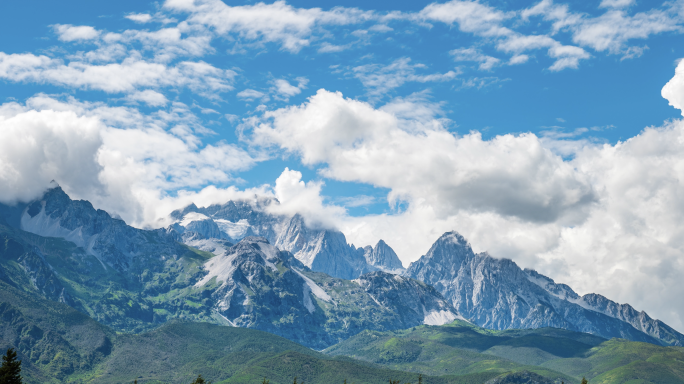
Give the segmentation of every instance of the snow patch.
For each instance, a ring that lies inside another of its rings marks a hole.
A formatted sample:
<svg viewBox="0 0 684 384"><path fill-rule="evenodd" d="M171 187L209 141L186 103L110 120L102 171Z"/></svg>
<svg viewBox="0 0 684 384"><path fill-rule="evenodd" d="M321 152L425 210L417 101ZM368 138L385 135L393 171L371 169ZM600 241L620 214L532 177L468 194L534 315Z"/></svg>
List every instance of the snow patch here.
<svg viewBox="0 0 684 384"><path fill-rule="evenodd" d="M45 237L55 237L64 239L72 242L78 246L86 249L87 240L89 240L90 236L83 236L82 227L71 230L61 227L60 222L60 218L52 218L45 213L45 202L42 202L43 206L40 212L32 218L27 211L23 213L20 223L20 229Z"/></svg>
<svg viewBox="0 0 684 384"><path fill-rule="evenodd" d="M193 247L203 251L212 253L217 256L225 255L227 251L225 247L214 239L195 239L193 240L188 240L185 244Z"/></svg>
<svg viewBox="0 0 684 384"><path fill-rule="evenodd" d="M311 289L306 282L303 286L303 292L304 304L307 309L310 313L314 313L315 309L315 307L311 298Z"/></svg>
<svg viewBox="0 0 684 384"><path fill-rule="evenodd" d="M449 311L443 310L440 311L434 310L427 314L426 313L423 323L427 325L443 325L452 322L457 319L465 320L460 316L455 314Z"/></svg>
<svg viewBox="0 0 684 384"><path fill-rule="evenodd" d="M245 219L240 220L236 223L223 219L214 219L214 221L222 232L226 233L231 239L239 240L245 237L247 233L251 226L250 226L249 222Z"/></svg>
<svg viewBox="0 0 684 384"><path fill-rule="evenodd" d="M258 243L259 248L266 257L264 259L265 264L270 268L275 271L279 270L278 269L272 261L279 260L279 253L276 248L269 244L263 243Z"/></svg>
<svg viewBox="0 0 684 384"><path fill-rule="evenodd" d="M99 235L86 236L83 232L83 228L79 227L72 230L67 229L61 226L60 222L60 218L54 218L46 214L45 209L45 202L42 202L42 207L40 212L32 218L25 210L20 220L20 229L32 233L45 237L52 237L61 238L71 242L77 246L82 248L89 254L95 256L105 270L108 270L105 264L101 259L100 254L94 250L94 246Z"/></svg>
<svg viewBox="0 0 684 384"><path fill-rule="evenodd" d="M187 227L191 222L198 221L202 221L210 219L209 217L203 214L195 212L190 212L184 216L182 220L179 224L184 227Z"/></svg>
<svg viewBox="0 0 684 384"><path fill-rule="evenodd" d="M233 264L237 256L237 252L226 254L212 258L205 263L204 268L209 272L202 279L195 284L195 287L200 287L206 285L212 278L216 277L218 283L220 281L226 282L230 278L237 268L238 267Z"/></svg>
<svg viewBox="0 0 684 384"><path fill-rule="evenodd" d="M329 302L334 302L332 298L319 286L312 280L303 274L295 268L291 269L298 274L303 279L310 290L315 296L324 301Z"/></svg>

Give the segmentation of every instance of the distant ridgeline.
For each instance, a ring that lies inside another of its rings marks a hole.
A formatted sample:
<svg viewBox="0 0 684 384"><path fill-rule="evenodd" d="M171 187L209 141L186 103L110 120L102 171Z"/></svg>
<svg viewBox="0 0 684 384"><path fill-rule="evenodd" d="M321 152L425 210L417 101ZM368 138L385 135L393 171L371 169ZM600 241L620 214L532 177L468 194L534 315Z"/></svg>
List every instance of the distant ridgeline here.
<svg viewBox="0 0 684 384"><path fill-rule="evenodd" d="M360 249L347 243L344 235L336 230L309 227L300 215L288 217L269 214L266 208L276 200L234 201L202 208L192 205L171 214L172 226L155 230L136 229L83 201L73 201L58 187L48 190L42 198L27 204L0 205L0 313L3 323L0 348L16 347L30 382L120 382L145 381L190 382L199 374L215 382L253 382L266 376L273 384L290 383L295 375L307 383L339 381L343 377L355 382L417 381L415 372L425 373L426 383L539 382L543 380L573 382L585 375L592 382L608 382L640 372L660 372L662 378L636 378L645 382L681 382L683 334L626 304L618 304L596 294L579 296L571 289L531 270L523 270L510 260L474 253L465 239L453 231L440 237L425 255L405 269L394 252L384 241ZM609 353L630 355L609 365L602 358Z"/></svg>

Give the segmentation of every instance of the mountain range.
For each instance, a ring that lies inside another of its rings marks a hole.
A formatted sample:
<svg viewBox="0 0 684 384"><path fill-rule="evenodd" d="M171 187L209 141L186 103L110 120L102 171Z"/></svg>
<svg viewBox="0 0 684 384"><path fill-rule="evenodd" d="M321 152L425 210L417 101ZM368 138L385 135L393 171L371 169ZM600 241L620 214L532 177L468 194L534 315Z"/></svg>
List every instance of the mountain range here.
<svg viewBox="0 0 684 384"><path fill-rule="evenodd" d="M136 229L83 201L74 201L56 185L34 202L0 206L0 279L15 288L66 304L119 332L145 332L176 318L263 330L316 349L323 349L367 330L383 332L411 328L422 324L443 325L459 319L492 330L553 327L592 334L606 339L615 337L661 345L682 346L684 336L662 322L632 308L595 294L579 296L569 287L529 269L522 269L511 260L495 258L485 253L475 254L466 240L454 231L442 235L424 255L404 269L395 252L382 239L374 246L357 247L348 243L341 231L309 225L301 215L285 216L268 213L277 200L257 198L201 208L193 204L170 215L171 226L153 230Z"/></svg>

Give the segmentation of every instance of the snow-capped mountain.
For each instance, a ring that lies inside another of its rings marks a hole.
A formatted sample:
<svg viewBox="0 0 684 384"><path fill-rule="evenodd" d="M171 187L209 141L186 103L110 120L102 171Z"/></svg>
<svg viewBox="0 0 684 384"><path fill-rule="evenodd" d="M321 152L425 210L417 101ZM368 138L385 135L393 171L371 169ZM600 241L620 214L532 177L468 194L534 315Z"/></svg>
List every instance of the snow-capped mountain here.
<svg viewBox="0 0 684 384"><path fill-rule="evenodd" d="M264 330L315 348L326 347L349 337L365 329L385 330L402 329L422 324L440 325L461 318L451 305L432 287L416 280L379 271L366 274L353 281L331 277L327 274L314 272L305 266L289 252L279 250L262 237L247 237L228 249L217 249L218 255L205 263L206 274L194 285L193 289L204 289L211 298L211 309L230 325Z"/></svg>
<svg viewBox="0 0 684 384"><path fill-rule="evenodd" d="M617 304L597 294L578 295L567 285L557 284L551 279L532 270L523 270L511 260L494 258L486 253L475 254L466 240L456 232L447 232L435 242L427 253L407 268L405 275L432 285L450 301L459 313L474 323L486 328L497 329L554 327L595 334L606 338L617 337L633 340L672 345L684 345L684 336L659 320L652 319L644 312L638 312L626 304Z"/></svg>
<svg viewBox="0 0 684 384"><path fill-rule="evenodd" d="M174 211L170 216L175 222L171 227L181 235L187 245L196 244L197 239L222 239L236 242L248 236L262 236L281 250L289 251L306 266L315 271L346 279L354 279L367 272L379 270L391 273L403 273L403 266L392 249L382 240L374 247L357 248L348 243L343 233L334 229L322 228L315 228L308 226L302 216L297 214L291 217L273 215L266 212L266 207L271 204L279 204L275 199L254 199L254 201L230 201L224 204L200 208L192 204L181 210Z"/></svg>
<svg viewBox="0 0 684 384"><path fill-rule="evenodd" d="M177 223L178 229L154 230L134 229L103 211L96 210L86 201L73 201L58 187L50 190L40 199L29 204L10 206L0 204L0 279L15 287L47 299L63 302L122 332L138 332L154 328L171 319L178 318L265 330L315 348L324 348L366 329L379 330L403 329L421 324L441 324L460 317L452 305L430 286L409 278L378 271L347 280L312 271L291 253L277 248L264 237L248 236L233 245L237 231L228 236L219 225L221 217L230 217L232 224L245 222L243 233L263 232L273 237L278 223L272 217L258 213L250 203L232 202L205 212L186 211ZM362 251L348 245L340 232L317 230L292 224L294 237L313 236L304 242L304 251L311 243L324 250L313 254L314 265L325 257L345 257L350 255L339 255L334 247L350 251L360 264L366 265ZM330 260L330 265L344 265L343 260ZM291 223L304 223L295 218Z"/></svg>

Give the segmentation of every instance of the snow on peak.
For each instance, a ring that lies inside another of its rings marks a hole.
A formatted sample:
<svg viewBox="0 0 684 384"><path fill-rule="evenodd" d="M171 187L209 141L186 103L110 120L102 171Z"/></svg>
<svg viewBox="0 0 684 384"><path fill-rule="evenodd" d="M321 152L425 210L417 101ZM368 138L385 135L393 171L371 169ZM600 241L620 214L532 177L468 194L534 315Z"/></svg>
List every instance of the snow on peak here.
<svg viewBox="0 0 684 384"><path fill-rule="evenodd" d="M187 214L183 217L183 218L179 224L184 227L188 226L191 222L197 221L201 221L210 219L209 217L203 214L195 212L191 212Z"/></svg>

